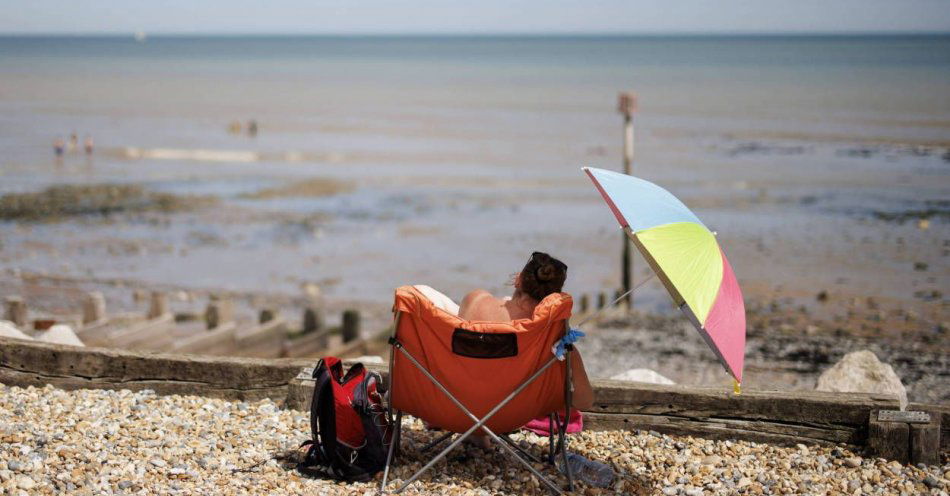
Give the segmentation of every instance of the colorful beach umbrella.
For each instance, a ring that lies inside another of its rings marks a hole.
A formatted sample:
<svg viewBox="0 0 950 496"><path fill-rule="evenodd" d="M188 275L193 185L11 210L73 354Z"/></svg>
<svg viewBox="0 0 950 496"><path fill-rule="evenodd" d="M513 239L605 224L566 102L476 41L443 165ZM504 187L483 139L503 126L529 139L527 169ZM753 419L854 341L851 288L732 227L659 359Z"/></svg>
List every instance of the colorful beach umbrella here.
<svg viewBox="0 0 950 496"><path fill-rule="evenodd" d="M632 176L596 168L584 168L625 232L653 269L676 303L697 329L738 384L742 379L746 328L744 303L740 289L732 269L713 233L680 200L664 189L650 182Z"/></svg>

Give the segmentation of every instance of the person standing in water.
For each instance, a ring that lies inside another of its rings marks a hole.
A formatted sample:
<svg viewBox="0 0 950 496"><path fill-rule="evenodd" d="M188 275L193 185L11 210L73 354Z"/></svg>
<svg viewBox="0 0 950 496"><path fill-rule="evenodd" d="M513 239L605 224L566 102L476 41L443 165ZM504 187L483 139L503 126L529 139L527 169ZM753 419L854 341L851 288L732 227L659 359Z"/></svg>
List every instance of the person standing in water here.
<svg viewBox="0 0 950 496"><path fill-rule="evenodd" d="M75 131L71 133L69 140L68 147L68 151L71 152L77 150L78 146L78 137L76 132Z"/></svg>
<svg viewBox="0 0 950 496"><path fill-rule="evenodd" d="M54 154L57 158L61 158L63 156L64 152L65 145L64 140L60 137L56 137L53 143Z"/></svg>
<svg viewBox="0 0 950 496"><path fill-rule="evenodd" d="M92 136L87 134L84 140L84 146L85 152L87 156L91 156L94 150L94 142Z"/></svg>

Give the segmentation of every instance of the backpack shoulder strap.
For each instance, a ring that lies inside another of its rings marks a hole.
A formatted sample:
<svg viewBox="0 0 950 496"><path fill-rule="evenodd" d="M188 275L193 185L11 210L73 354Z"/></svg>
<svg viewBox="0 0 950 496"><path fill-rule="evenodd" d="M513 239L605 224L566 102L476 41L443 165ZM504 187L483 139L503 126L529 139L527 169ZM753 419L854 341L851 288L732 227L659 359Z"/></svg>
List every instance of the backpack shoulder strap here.
<svg viewBox="0 0 950 496"><path fill-rule="evenodd" d="M331 374L324 360L320 360L314 368L313 375L315 382L313 394L310 406L311 445L304 462L310 465L316 464L327 465L336 447L335 432L329 433L324 432L328 429L334 430L335 418L332 404L333 396L330 380L332 380ZM332 444L327 444L326 439L330 439Z"/></svg>

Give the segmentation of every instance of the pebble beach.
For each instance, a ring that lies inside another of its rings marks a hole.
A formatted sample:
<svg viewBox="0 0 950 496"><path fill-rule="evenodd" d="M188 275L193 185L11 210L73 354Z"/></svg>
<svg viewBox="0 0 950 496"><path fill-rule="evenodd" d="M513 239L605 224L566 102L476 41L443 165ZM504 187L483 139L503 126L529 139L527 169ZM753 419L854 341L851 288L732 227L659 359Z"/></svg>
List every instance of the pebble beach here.
<svg viewBox="0 0 950 496"><path fill-rule="evenodd" d="M236 402L193 396L157 396L152 391L60 390L51 386L22 388L0 385L0 494L305 494L309 495L376 494L378 482L347 484L301 476L293 470L296 447L309 436L308 412L281 409L271 401ZM583 432L570 438L570 450L611 465L619 476L611 488L601 489L578 485L578 494L653 494L678 495L723 494L842 494L947 495L950 490L950 461L944 456L942 466L907 466L881 459L867 458L844 447L808 446L781 447L747 442L715 441L641 431ZM540 482L504 455L498 447L486 450L471 445L459 448L406 491L410 494L461 494L494 495L547 494ZM395 481L406 478L425 463L417 448L437 436L415 420L409 422L402 461L393 471ZM539 456L547 445L538 435L517 433L511 438L527 451Z"/></svg>

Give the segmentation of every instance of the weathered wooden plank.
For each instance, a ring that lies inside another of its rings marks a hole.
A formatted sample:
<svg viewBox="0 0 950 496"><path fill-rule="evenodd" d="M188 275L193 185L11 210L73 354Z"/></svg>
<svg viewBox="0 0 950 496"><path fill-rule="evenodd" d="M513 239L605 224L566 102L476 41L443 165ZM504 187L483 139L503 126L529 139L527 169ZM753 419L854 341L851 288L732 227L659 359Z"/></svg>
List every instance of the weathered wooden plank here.
<svg viewBox="0 0 950 496"><path fill-rule="evenodd" d="M218 326L211 330L203 331L199 331L194 335L179 341L173 344L171 350L176 353L196 353L222 355L232 353L236 348L234 337L236 326L232 321Z"/></svg>
<svg viewBox="0 0 950 496"><path fill-rule="evenodd" d="M738 396L722 388L704 388L675 385L663 385L605 380L596 380L592 382L595 392L593 413L627 413L687 417L699 419L727 411L730 418L753 420L759 419L782 418L789 422L818 426L832 424L861 425L866 424L869 412L873 409L899 408L897 397L855 393L848 394L804 391L761 391L747 390Z"/></svg>
<svg viewBox="0 0 950 496"><path fill-rule="evenodd" d="M287 385L303 366L311 365L308 360L243 358L164 354L118 350L109 348L77 347L47 343L0 338L0 383L19 386L41 386L48 384L68 389L86 388L109 389L152 389L161 394L191 394L245 400L269 398L279 403L286 399Z"/></svg>
<svg viewBox="0 0 950 496"><path fill-rule="evenodd" d="M235 354L243 356L249 356L267 358L271 358L280 356L287 333L287 324L282 318L274 318L259 325L248 328L240 329L235 332Z"/></svg>
<svg viewBox="0 0 950 496"><path fill-rule="evenodd" d="M145 316L141 314L127 313L110 316L106 321L92 324L78 329L77 335L85 344L94 346L107 344L109 334L110 334L125 327L137 325L147 320Z"/></svg>
<svg viewBox="0 0 950 496"><path fill-rule="evenodd" d="M173 315L167 313L158 317L114 331L108 335L105 344L111 347L126 349L140 349L157 350L166 349L171 345L173 337L170 331L175 324Z"/></svg>
<svg viewBox="0 0 950 496"><path fill-rule="evenodd" d="M283 356L290 357L302 357L315 356L326 351L328 346L329 336L332 329L324 329L317 331L305 334L286 340L283 346Z"/></svg>
<svg viewBox="0 0 950 496"><path fill-rule="evenodd" d="M366 340L362 339L357 339L350 342L345 342L338 346L326 351L323 355L328 356L334 356L340 358L350 358L365 355L368 350L368 344Z"/></svg>
<svg viewBox="0 0 950 496"><path fill-rule="evenodd" d="M686 435L711 439L730 439L786 445L802 443L833 445L844 443L858 445L863 444L863 437L858 433L858 429L821 429L804 426L758 421L751 422L732 419L720 419L700 420L660 415L610 414L585 412L584 417L585 428L596 431L605 430L650 430L673 435Z"/></svg>

